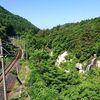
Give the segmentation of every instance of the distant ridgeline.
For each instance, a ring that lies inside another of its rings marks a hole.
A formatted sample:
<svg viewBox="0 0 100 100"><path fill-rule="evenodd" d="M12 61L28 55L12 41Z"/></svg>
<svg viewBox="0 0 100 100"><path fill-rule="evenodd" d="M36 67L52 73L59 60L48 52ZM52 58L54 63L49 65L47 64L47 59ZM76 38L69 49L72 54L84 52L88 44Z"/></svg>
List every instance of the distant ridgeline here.
<svg viewBox="0 0 100 100"><path fill-rule="evenodd" d="M26 40L25 39L26 43L29 37L30 38L28 42L30 41L30 44L27 46L33 46L35 50L36 49L47 48L51 50L51 49L55 52L56 56L62 52L66 50L66 51L74 53L75 56L82 62L87 59L91 57L91 55L96 54L98 55L96 56L100 56L100 17L89 20L85 20L80 22L74 23L70 23L62 25L59 25L51 29L41 30L35 26L30 23L30 22L23 18L19 16L13 14L6 10L2 7L0 5L0 37L2 38L6 38L6 40L8 36L21 35L19 36L23 35ZM34 33L34 38L33 36Z"/></svg>
<svg viewBox="0 0 100 100"><path fill-rule="evenodd" d="M37 33L36 35L36 39L38 45L39 43L38 47L36 44L35 46L37 46L36 48L46 47L50 49L53 49L54 52L58 54L62 53L61 52L66 50L70 52L74 53L77 58L81 60L79 61L82 62L87 59L91 57L91 55L96 54L98 55L96 56L100 56L100 17L96 18L90 20L86 20L79 22L75 23L71 23L62 25L58 25L58 26L53 28L49 30L48 29L46 30L39 31L38 35Z"/></svg>
<svg viewBox="0 0 100 100"><path fill-rule="evenodd" d="M26 55L27 63L25 62L23 68L26 68L24 66L28 66L31 70L29 74L28 80L22 81L27 81L25 86L26 87L22 93L22 94L19 100L23 99L23 96L31 98L31 100L99 100L100 98L100 69L98 68L95 70L91 70L85 74L80 75L78 71L77 70L79 68L80 72L84 72L84 67L87 71L91 68L90 67L95 65L97 59L100 59L100 21L100 17L89 20L85 20L80 22L61 25L59 25L51 29L41 30L39 29L23 18L15 15L6 10L2 7L0 7L0 37L4 40L8 38L10 36L16 36L14 35L20 36L22 45L23 45L23 41L25 43L24 47L26 52L25 51ZM27 74L24 73L25 72L27 73L26 69L22 71L21 75L22 77L22 73L26 80L26 78ZM12 51L13 47L5 46L8 50ZM99 67L100 65L100 60L98 62ZM94 57L92 56L95 55ZM25 93L28 92L27 94Z"/></svg>

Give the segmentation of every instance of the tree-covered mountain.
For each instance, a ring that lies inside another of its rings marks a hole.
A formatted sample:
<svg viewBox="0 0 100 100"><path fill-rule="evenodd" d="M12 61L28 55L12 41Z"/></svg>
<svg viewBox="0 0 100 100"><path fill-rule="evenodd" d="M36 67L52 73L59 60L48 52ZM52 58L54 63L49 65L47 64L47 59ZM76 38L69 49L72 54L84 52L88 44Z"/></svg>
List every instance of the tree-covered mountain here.
<svg viewBox="0 0 100 100"><path fill-rule="evenodd" d="M70 23L63 25L59 25L51 29L44 30L40 30L37 34L31 35L33 34L27 34L25 31L24 35L21 35L22 40L25 42L26 46L27 58L28 62L27 66L31 69L30 76L26 82L25 87L26 85L27 90L24 90L19 100L24 98L28 96L33 100L90 100L99 100L100 96L100 82L99 78L100 74L100 68L91 69L89 72L81 73L78 72L76 68L76 63L80 62L83 64L83 68L85 71L87 63L90 63L93 56L95 54L97 55L97 59L100 59L100 17L88 20L84 20L80 22L76 23ZM68 51L68 55L69 54L66 58L66 62L58 67L56 65L57 57L65 51ZM28 92L28 95L25 93ZM52 57L51 55L52 52Z"/></svg>
<svg viewBox="0 0 100 100"><path fill-rule="evenodd" d="M0 26L1 30L0 33L1 31L0 35L3 34L4 33L5 35L5 32L8 36L17 35L15 34L20 34L21 32L21 34L25 32L30 33L36 34L35 33L40 29L38 28L25 19L17 15L15 15L8 11L2 7L0 5ZM4 31L2 30L6 30ZM3 33L1 32L3 31Z"/></svg>
<svg viewBox="0 0 100 100"><path fill-rule="evenodd" d="M71 23L63 25L59 25L50 30L44 30L39 32L36 36L37 39L36 40L39 45L35 44L35 47L38 48L45 47L51 49L52 49L58 54L65 50L66 50L75 54L75 55L80 61L81 62L85 60L90 58L91 55L96 54L98 55L96 56L100 56L100 17L96 18L90 20L86 20L76 23ZM38 43L39 42L41 43Z"/></svg>
<svg viewBox="0 0 100 100"><path fill-rule="evenodd" d="M22 80L25 79L22 83L23 83L22 93L20 97L16 96L15 100L22 100L29 97L29 99L34 100L99 100L100 98L100 67L99 69L95 63L90 70L86 72L86 68L89 63L94 59L93 55L95 54L97 55L96 60L100 60L100 17L88 20L84 20L80 22L74 23L70 23L62 25L59 25L51 29L41 30L40 30L29 22L21 17L15 15L0 7L0 37L2 38L10 36L15 35L14 33L18 34L19 37L20 35L22 46L24 46L25 52L25 58L22 62L23 68L28 67L27 69L30 69L30 71L26 70L21 71L21 76L23 76ZM63 56L58 56L67 52L68 53L66 57L62 60L64 61L58 65L58 58L60 58ZM76 67L77 62L82 64L82 71L84 71L79 73L79 72ZM27 74L29 74L29 76L26 80Z"/></svg>
<svg viewBox="0 0 100 100"><path fill-rule="evenodd" d="M95 67L98 65L93 65L94 68L88 71L86 71L87 66L93 61L94 55L95 53L97 56L96 60L100 59L100 17L99 17L92 19L88 20L84 20L80 22L76 23L70 23L63 25L59 25L51 29L41 30L36 34L32 37L30 34L26 34L23 38L23 39L26 43L27 52L28 56L28 65L32 72L31 73L30 77L26 83L27 83L27 92L28 92L31 99L32 100L99 100L100 96L100 82L99 78L100 74L100 68ZM58 66L56 65L57 59L61 57L59 55L65 52L66 51L68 52L68 56L66 56L66 62L62 63ZM78 71L76 67L75 67L77 63L81 63L82 64L82 68L81 72ZM23 93L25 96L25 91ZM24 97L22 94L22 98Z"/></svg>
<svg viewBox="0 0 100 100"><path fill-rule="evenodd" d="M19 36L24 35L25 31L27 34L36 34L39 30L39 28L38 28L32 24L27 20L17 15L15 15L10 12L1 6L0 7L0 38L1 38L3 42L7 42L2 44L4 45L3 46L10 52L11 51L12 52L14 47L11 43L10 39L8 38L14 36Z"/></svg>

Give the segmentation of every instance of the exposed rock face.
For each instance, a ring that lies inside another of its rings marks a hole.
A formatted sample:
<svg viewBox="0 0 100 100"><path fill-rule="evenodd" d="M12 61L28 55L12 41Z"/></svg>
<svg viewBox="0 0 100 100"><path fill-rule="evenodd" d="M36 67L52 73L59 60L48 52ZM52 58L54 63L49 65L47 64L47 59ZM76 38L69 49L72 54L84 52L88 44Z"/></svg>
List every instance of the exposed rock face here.
<svg viewBox="0 0 100 100"><path fill-rule="evenodd" d="M79 71L79 73L85 73L85 72L82 67L83 65L80 63L76 63L76 66L75 66Z"/></svg>
<svg viewBox="0 0 100 100"><path fill-rule="evenodd" d="M58 66L62 63L66 62L66 61L65 57L69 54L68 53L66 50L63 54L59 55L57 61L56 62L56 66Z"/></svg>
<svg viewBox="0 0 100 100"><path fill-rule="evenodd" d="M91 67L96 65L96 57L92 59L90 64L88 66L87 64L86 71L89 71Z"/></svg>
<svg viewBox="0 0 100 100"><path fill-rule="evenodd" d="M76 66L75 66L78 70L82 70L82 64L80 63L76 63Z"/></svg>
<svg viewBox="0 0 100 100"><path fill-rule="evenodd" d="M96 63L96 67L99 67L100 69L100 60L97 60Z"/></svg>
<svg viewBox="0 0 100 100"><path fill-rule="evenodd" d="M85 73L85 71L83 70L79 70L79 73Z"/></svg>
<svg viewBox="0 0 100 100"><path fill-rule="evenodd" d="M49 55L52 57L53 57L53 51L51 51Z"/></svg>
<svg viewBox="0 0 100 100"><path fill-rule="evenodd" d="M71 71L68 70L64 70L65 73L69 73Z"/></svg>
<svg viewBox="0 0 100 100"><path fill-rule="evenodd" d="M91 63L87 65L86 70L83 70L82 68L82 64L80 63L76 63L76 66L75 66L79 71L79 73L85 73L85 72L90 70L91 68L95 66L95 67L99 67L100 69L100 60L96 60L96 57L94 57L91 61ZM86 65L86 64L85 63L85 65Z"/></svg>
<svg viewBox="0 0 100 100"><path fill-rule="evenodd" d="M25 52L22 48L22 54L21 58L24 59L25 57Z"/></svg>

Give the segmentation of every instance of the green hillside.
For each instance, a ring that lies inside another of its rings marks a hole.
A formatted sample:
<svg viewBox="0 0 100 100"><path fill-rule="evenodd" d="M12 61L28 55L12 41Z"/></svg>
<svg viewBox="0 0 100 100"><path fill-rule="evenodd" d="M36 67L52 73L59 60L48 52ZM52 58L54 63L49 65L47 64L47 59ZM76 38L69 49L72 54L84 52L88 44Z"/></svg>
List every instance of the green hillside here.
<svg viewBox="0 0 100 100"><path fill-rule="evenodd" d="M86 65L90 63L93 56L95 54L97 55L97 59L100 59L100 17L88 20L86 20L76 23L71 23L63 25L59 25L55 27L52 29L42 30L37 33L33 38L29 35L27 35L25 40L27 44L28 50L27 48L28 55L28 59L29 63L28 64L32 71L30 78L28 81L27 86L29 94L32 99L33 100L90 100L99 100L100 96L100 83L99 79L100 73L100 68L96 68L92 69L88 72L83 73L79 73L75 67L77 62L78 63L82 63L84 71L86 70ZM63 53L64 51L68 51L68 55L66 58L66 62L58 67L55 65L58 55ZM52 52L52 56L50 56L51 51Z"/></svg>
<svg viewBox="0 0 100 100"><path fill-rule="evenodd" d="M27 20L13 14L4 9L5 8L0 7L0 36L2 39L6 39L6 36L9 40L9 36L15 36L20 37L21 41L20 40L21 46L24 46L25 55L25 59L21 61L22 67L23 65L21 72L19 76L21 75L23 85L21 86L23 87L18 90L22 90L21 96L14 97L14 99L12 100L23 100L29 98L32 100L99 100L100 98L100 69L95 62L88 72L86 69L87 67L95 57L94 54L96 54L96 60L100 62L100 17L94 18L95 19L84 20L80 22L74 23L70 23L62 25L59 25L51 29L41 30L36 27L29 22ZM67 53L65 57L61 63L57 62L59 61L57 60L63 56L59 56L59 55ZM82 64L82 68L81 73L76 67L77 62ZM18 87L20 87L19 84ZM19 91L17 92L20 93Z"/></svg>
<svg viewBox="0 0 100 100"><path fill-rule="evenodd" d="M84 20L80 22L76 23L71 23L63 25L59 25L51 29L44 30L40 30L37 35L36 33L33 37L31 35L27 34L24 38L26 42L27 51L28 55L27 57L28 61L28 65L32 71L30 77L27 82L27 90L32 100L99 100L100 96L100 82L99 78L100 74L100 68L97 68L95 64L93 67L96 67L86 72L86 68L93 58L93 55L96 54L99 61L100 57L100 17L88 20ZM66 51L68 52L68 56L66 56L66 63L61 63L58 67L56 64L57 59L59 55L65 52ZM83 68L82 72L77 71L76 64L77 63L81 63ZM25 96L21 95L23 96L22 98Z"/></svg>
<svg viewBox="0 0 100 100"><path fill-rule="evenodd" d="M29 33L33 33L33 34L37 32L39 29L35 26L30 23L30 22L23 18L17 15L15 15L11 13L2 7L0 5L0 28L6 29L5 30L5 32L2 30L1 32L3 31L3 33L6 33L8 36L12 36L18 34L20 34L21 32L21 34L25 32ZM2 33L1 33L0 33L1 36Z"/></svg>
<svg viewBox="0 0 100 100"><path fill-rule="evenodd" d="M95 53L99 56L100 56L100 17L97 18L89 20L82 21L79 23L71 23L63 25L59 25L50 30L46 30L40 31L38 35L36 37L37 42L40 42L38 46L36 44L35 47L36 45L38 49L40 46L40 48L44 46L45 47L51 49L53 49L55 53L59 54L60 53L65 50L66 50L75 54L75 55L81 62L85 60L91 58L89 57Z"/></svg>
<svg viewBox="0 0 100 100"><path fill-rule="evenodd" d="M25 19L17 15L15 15L8 11L2 7L0 5L0 37L2 40L4 48L8 50L9 52L13 52L15 47L15 46L12 45L10 39L8 38L15 36L13 37L24 35L25 31L27 34L36 34L39 30L39 28L38 28Z"/></svg>

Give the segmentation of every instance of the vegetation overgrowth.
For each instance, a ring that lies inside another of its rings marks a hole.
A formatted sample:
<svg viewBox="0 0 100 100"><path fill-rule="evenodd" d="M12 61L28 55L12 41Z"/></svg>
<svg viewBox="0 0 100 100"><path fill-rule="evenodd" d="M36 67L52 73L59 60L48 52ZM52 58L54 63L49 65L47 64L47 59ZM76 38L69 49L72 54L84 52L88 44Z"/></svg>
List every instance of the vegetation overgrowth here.
<svg viewBox="0 0 100 100"><path fill-rule="evenodd" d="M25 55L28 62L28 65L31 70L30 78L27 81L25 85L27 88L28 93L31 99L32 100L99 100L100 98L100 68L96 67L87 72L83 73L79 73L79 71L75 68L76 63L82 63L82 64L86 63L86 64L90 63L91 59L92 59L94 54L98 55L97 56L97 59L100 59L100 17L88 20L84 20L80 22L74 23L70 23L62 25L59 25L51 29L41 30L30 23L24 19L18 16L16 16L10 13L2 8L0 8L0 13L3 17L0 17L0 33L0 37L3 38L9 35L11 36L14 35L21 38L21 41L25 43L25 50L26 54ZM58 66L55 65L57 59L59 55L63 53L63 52L67 51L68 52L68 56L66 56L66 62L61 64ZM22 96L17 100L23 100L27 95L22 93ZM84 69L86 69L86 65L83 65ZM70 72L65 72L65 70L67 70ZM8 25L9 27L10 25L10 31L9 29ZM10 34L6 34L8 33L12 33ZM12 34L13 33L17 33L16 34ZM3 19L2 21L1 18Z"/></svg>

